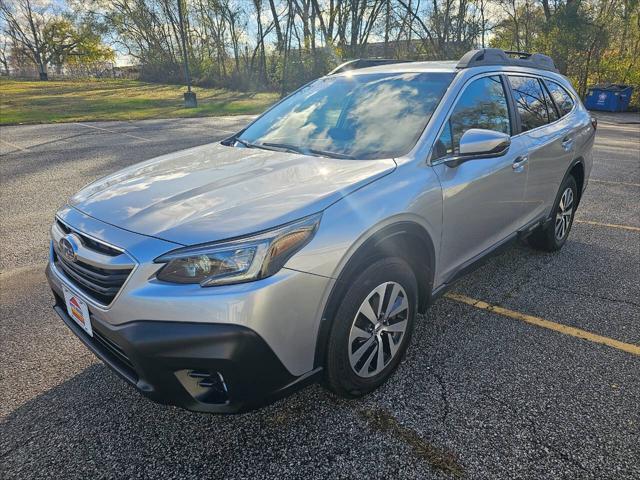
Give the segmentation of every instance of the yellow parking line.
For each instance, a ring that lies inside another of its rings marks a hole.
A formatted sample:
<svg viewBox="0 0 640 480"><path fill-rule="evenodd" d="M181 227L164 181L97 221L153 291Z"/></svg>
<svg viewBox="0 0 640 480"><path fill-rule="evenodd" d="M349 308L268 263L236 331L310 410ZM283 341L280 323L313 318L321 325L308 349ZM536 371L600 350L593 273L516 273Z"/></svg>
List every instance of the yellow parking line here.
<svg viewBox="0 0 640 480"><path fill-rule="evenodd" d="M574 223L588 224L590 225L601 226L605 227L622 229L632 231L640 231L640 227L629 226L627 225L613 224L597 222L584 220L580 220L574 219Z"/></svg>
<svg viewBox="0 0 640 480"><path fill-rule="evenodd" d="M540 327L552 330L557 332L604 345L636 355L640 356L640 346L619 341L583 330L543 319L539 317L525 314L494 305L459 294L455 293L447 293L444 297L459 302L506 317L522 321Z"/></svg>
<svg viewBox="0 0 640 480"><path fill-rule="evenodd" d="M6 145L17 149L21 151L28 151L28 149L26 147L22 147L7 141L3 140L0 139L0 142L5 144Z"/></svg>
<svg viewBox="0 0 640 480"><path fill-rule="evenodd" d="M626 182L622 182L612 181L602 180L590 178L588 182L593 182L606 184L619 185L631 186L640 187L640 184L636 183Z"/></svg>

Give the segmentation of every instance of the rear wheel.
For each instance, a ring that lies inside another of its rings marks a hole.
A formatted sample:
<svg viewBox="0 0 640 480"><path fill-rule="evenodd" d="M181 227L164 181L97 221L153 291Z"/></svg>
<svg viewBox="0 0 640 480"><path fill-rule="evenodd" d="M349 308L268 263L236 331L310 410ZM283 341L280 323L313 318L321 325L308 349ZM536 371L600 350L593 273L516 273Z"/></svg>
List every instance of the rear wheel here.
<svg viewBox="0 0 640 480"><path fill-rule="evenodd" d="M563 246L567 239L573 222L577 201L577 185L573 176L569 176L563 183L560 189L560 194L555 204L553 216L551 221L535 230L529 238L530 245L535 248L546 251L554 251L559 250Z"/></svg>
<svg viewBox="0 0 640 480"><path fill-rule="evenodd" d="M327 348L326 378L329 388L339 395L352 398L364 395L384 383L398 366L409 343L415 319L417 304L417 282L412 270L405 261L399 258L387 258L375 262L354 279L337 310Z"/></svg>

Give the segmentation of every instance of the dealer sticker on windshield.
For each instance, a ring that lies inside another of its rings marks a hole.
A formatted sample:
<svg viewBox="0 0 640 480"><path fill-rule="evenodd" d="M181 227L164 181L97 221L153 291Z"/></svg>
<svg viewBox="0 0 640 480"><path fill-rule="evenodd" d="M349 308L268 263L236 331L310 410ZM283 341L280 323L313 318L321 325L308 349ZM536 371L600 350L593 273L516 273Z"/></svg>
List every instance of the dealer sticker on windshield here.
<svg viewBox="0 0 640 480"><path fill-rule="evenodd" d="M87 304L84 301L71 291L64 287L63 289L67 310L69 315L89 336L93 337L93 333Z"/></svg>

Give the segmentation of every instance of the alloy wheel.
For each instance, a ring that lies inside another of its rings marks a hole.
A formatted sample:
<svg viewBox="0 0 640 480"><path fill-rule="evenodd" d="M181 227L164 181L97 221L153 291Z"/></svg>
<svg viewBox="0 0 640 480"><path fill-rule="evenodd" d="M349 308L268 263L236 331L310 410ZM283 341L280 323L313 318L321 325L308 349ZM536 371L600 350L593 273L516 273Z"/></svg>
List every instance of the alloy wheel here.
<svg viewBox="0 0 640 480"><path fill-rule="evenodd" d="M573 211L573 202L574 196L572 188L568 187L563 193L561 197L556 215L555 228L555 236L558 241L563 240L567 233L571 224Z"/></svg>
<svg viewBox="0 0 640 480"><path fill-rule="evenodd" d="M408 323L409 308L408 297L403 287L395 282L385 282L371 291L362 303L353 321L348 342L348 349L350 365L356 375L366 378L376 376L390 363L397 353L405 335Z"/></svg>

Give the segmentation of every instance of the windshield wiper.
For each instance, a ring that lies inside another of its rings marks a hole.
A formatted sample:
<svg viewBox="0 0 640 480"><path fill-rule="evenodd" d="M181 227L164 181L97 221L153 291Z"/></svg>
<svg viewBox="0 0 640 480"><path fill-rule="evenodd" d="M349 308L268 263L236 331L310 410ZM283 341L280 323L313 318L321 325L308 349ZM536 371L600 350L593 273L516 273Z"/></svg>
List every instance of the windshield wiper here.
<svg viewBox="0 0 640 480"><path fill-rule="evenodd" d="M315 154L332 158L343 159L353 159L354 157L350 155L340 153L317 149L313 149L309 148L308 151Z"/></svg>
<svg viewBox="0 0 640 480"><path fill-rule="evenodd" d="M265 142L258 145L261 146L270 147L293 153L312 154L317 156L321 156L333 158L348 159L353 159L353 157L349 155L345 154L318 149L310 148L304 148L290 144L278 143Z"/></svg>
<svg viewBox="0 0 640 480"><path fill-rule="evenodd" d="M247 148L260 148L260 145L255 144L239 138L235 138L234 141L239 143L243 145Z"/></svg>
<svg viewBox="0 0 640 480"><path fill-rule="evenodd" d="M280 143L263 142L258 145L265 147L275 149L292 153L298 153L303 154L306 152L302 148L297 146L288 144Z"/></svg>

